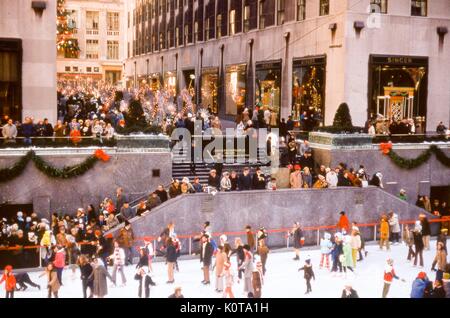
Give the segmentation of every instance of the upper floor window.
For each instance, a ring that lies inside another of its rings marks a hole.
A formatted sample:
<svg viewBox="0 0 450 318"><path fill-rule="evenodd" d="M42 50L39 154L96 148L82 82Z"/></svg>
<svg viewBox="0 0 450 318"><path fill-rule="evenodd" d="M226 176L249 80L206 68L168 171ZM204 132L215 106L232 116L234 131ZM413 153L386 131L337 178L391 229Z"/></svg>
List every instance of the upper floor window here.
<svg viewBox="0 0 450 318"><path fill-rule="evenodd" d="M119 58L119 42L117 41L107 41L107 59L112 60L118 60Z"/></svg>
<svg viewBox="0 0 450 318"><path fill-rule="evenodd" d="M178 31L180 31L178 27L177 27L175 31L175 45L176 47L180 46L180 35L179 37L180 32Z"/></svg>
<svg viewBox="0 0 450 318"><path fill-rule="evenodd" d="M305 1L307 0L297 0L297 21L300 21L305 20L306 16L306 6Z"/></svg>
<svg viewBox="0 0 450 318"><path fill-rule="evenodd" d="M260 29L264 29L265 27L265 23L264 6L264 1L260 1L259 4L259 27Z"/></svg>
<svg viewBox="0 0 450 318"><path fill-rule="evenodd" d="M329 13L329 0L320 0L320 16L328 15Z"/></svg>
<svg viewBox="0 0 450 318"><path fill-rule="evenodd" d="M76 33L77 23L77 11L73 10L69 10L68 21L67 20L68 26L69 28L73 28L74 30L73 34L74 33Z"/></svg>
<svg viewBox="0 0 450 318"><path fill-rule="evenodd" d="M205 20L205 38L204 36L205 41L208 41L210 38L210 20L209 18Z"/></svg>
<svg viewBox="0 0 450 318"><path fill-rule="evenodd" d="M110 31L119 31L119 13L117 12L108 12L107 15L107 30Z"/></svg>
<svg viewBox="0 0 450 318"><path fill-rule="evenodd" d="M98 59L99 57L99 44L98 40L97 40L90 39L86 40L86 58L89 59Z"/></svg>
<svg viewBox="0 0 450 318"><path fill-rule="evenodd" d="M236 32L236 12L235 10L231 10L229 16L230 29L229 33L230 35L234 35Z"/></svg>
<svg viewBox="0 0 450 318"><path fill-rule="evenodd" d="M285 0L278 0L277 3L277 24L280 25L284 24L285 10Z"/></svg>
<svg viewBox="0 0 450 318"><path fill-rule="evenodd" d="M185 45L189 43L189 28L187 24L184 27L184 43Z"/></svg>
<svg viewBox="0 0 450 318"><path fill-rule="evenodd" d="M247 4L244 8L244 32L248 32L250 29L250 6L248 5Z"/></svg>
<svg viewBox="0 0 450 318"><path fill-rule="evenodd" d="M388 5L388 0L371 0L370 5L370 9L371 13L380 13L385 14L387 13Z"/></svg>
<svg viewBox="0 0 450 318"><path fill-rule="evenodd" d="M216 37L219 38L223 35L221 35L222 25L222 16L220 13L218 16L217 14L216 30Z"/></svg>
<svg viewBox="0 0 450 318"><path fill-rule="evenodd" d="M89 30L98 30L99 28L99 12L95 11L87 11L86 14L86 29Z"/></svg>
<svg viewBox="0 0 450 318"><path fill-rule="evenodd" d="M411 3L411 15L414 16L427 16L427 0L412 0Z"/></svg>
<svg viewBox="0 0 450 318"><path fill-rule="evenodd" d="M198 42L199 36L199 25L197 21L195 21L194 26L194 42Z"/></svg>

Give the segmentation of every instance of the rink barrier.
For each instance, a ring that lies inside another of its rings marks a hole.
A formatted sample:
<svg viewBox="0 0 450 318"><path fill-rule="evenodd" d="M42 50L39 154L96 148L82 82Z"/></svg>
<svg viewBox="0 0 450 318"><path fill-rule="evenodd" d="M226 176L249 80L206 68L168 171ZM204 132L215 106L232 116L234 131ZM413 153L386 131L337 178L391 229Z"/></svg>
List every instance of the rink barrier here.
<svg viewBox="0 0 450 318"><path fill-rule="evenodd" d="M320 231L334 230L338 227L335 225L327 225L325 226L309 226L301 228L303 232L310 231L315 231L316 239L316 246L320 246ZM39 267L42 267L42 248L48 248L48 246L32 245L33 246L15 247L0 247L0 251L7 251L24 250L39 249ZM286 239L286 248L290 248L290 240L292 228L281 228L279 229L269 229L265 231L269 234L284 234L283 238ZM188 240L188 254L192 256L193 248L193 238L199 237L200 233L193 234L177 235L178 240ZM248 234L244 231L232 231L228 232L220 232L212 233L211 237L219 237L224 234L227 236L239 237ZM374 236L373 241L377 241L377 228L379 224L378 222L373 222L369 223L365 223L357 224L358 228L374 228ZM144 237L138 237L133 240L136 241L142 242L146 241L152 241L154 249L156 250L158 240L158 236L146 236ZM439 223L450 222L450 217L446 217L442 218L429 220L429 223ZM404 225L415 224L416 220L408 220L404 221L400 221L401 229L401 233L403 233ZM78 242L77 245L91 245L93 242ZM257 242L257 233L255 233L255 242Z"/></svg>

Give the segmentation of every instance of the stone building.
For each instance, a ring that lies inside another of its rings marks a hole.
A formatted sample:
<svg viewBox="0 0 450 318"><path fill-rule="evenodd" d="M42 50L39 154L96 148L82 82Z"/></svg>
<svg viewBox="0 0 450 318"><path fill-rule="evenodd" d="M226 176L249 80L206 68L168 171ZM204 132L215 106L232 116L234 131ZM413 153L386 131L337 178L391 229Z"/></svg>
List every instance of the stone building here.
<svg viewBox="0 0 450 318"><path fill-rule="evenodd" d="M56 1L3 0L0 3L0 116L8 115L15 120L21 120L26 116L32 116L36 118L47 118L52 122L56 122L56 51L55 47L56 19Z"/></svg>
<svg viewBox="0 0 450 318"><path fill-rule="evenodd" d="M128 86L136 87L145 80L154 88L164 87L174 95L185 87L190 89L196 103L208 107L222 118L232 120L245 108L257 104L272 111L277 121L290 115L297 119L305 111L320 113L324 125L331 124L338 105L343 101L349 104L354 124L362 126L369 117L379 116L396 119L415 118L419 131L432 131L441 119L448 125L450 118L450 86L445 76L450 70L450 4L447 0L194 0L132 0L127 10L127 57L125 65L125 74Z"/></svg>
<svg viewBox="0 0 450 318"><path fill-rule="evenodd" d="M69 13L68 20L68 24L75 28L72 41L76 41L80 49L79 54L71 54L70 52L60 51L57 58L57 76L59 80L63 79L71 81L83 82L85 80L94 81L103 80L112 84L117 84L122 80L123 62L125 58L125 50L126 46L125 37L126 33L125 16L125 0L67 0L65 4L65 8Z"/></svg>

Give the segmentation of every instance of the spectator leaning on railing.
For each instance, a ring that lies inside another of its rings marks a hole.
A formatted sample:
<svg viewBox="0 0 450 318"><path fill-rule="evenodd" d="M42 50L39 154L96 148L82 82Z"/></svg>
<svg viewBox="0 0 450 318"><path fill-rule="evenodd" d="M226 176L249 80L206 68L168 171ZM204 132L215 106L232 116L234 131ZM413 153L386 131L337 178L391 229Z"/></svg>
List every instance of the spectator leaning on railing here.
<svg viewBox="0 0 450 318"><path fill-rule="evenodd" d="M14 143L18 133L18 131L15 125L14 124L12 119L9 119L7 123L2 128L2 134L5 139L4 140L5 143Z"/></svg>

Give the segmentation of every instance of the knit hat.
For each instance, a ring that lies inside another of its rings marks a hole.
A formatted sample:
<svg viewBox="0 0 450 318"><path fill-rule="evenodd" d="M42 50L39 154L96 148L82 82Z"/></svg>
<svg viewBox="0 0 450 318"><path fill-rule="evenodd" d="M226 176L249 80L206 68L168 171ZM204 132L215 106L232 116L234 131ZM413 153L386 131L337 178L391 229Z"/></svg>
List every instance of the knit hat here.
<svg viewBox="0 0 450 318"><path fill-rule="evenodd" d="M301 166L299 165L295 165L294 168L294 170L301 170Z"/></svg>
<svg viewBox="0 0 450 318"><path fill-rule="evenodd" d="M426 276L427 276L425 272L419 272L418 276L417 277L417 278L422 279L422 280L426 278Z"/></svg>
<svg viewBox="0 0 450 318"><path fill-rule="evenodd" d="M17 213L17 217L23 217L23 212L22 211L18 211Z"/></svg>
<svg viewBox="0 0 450 318"><path fill-rule="evenodd" d="M12 271L12 269L13 269L11 265L7 265L6 267L5 265L5 271Z"/></svg>

